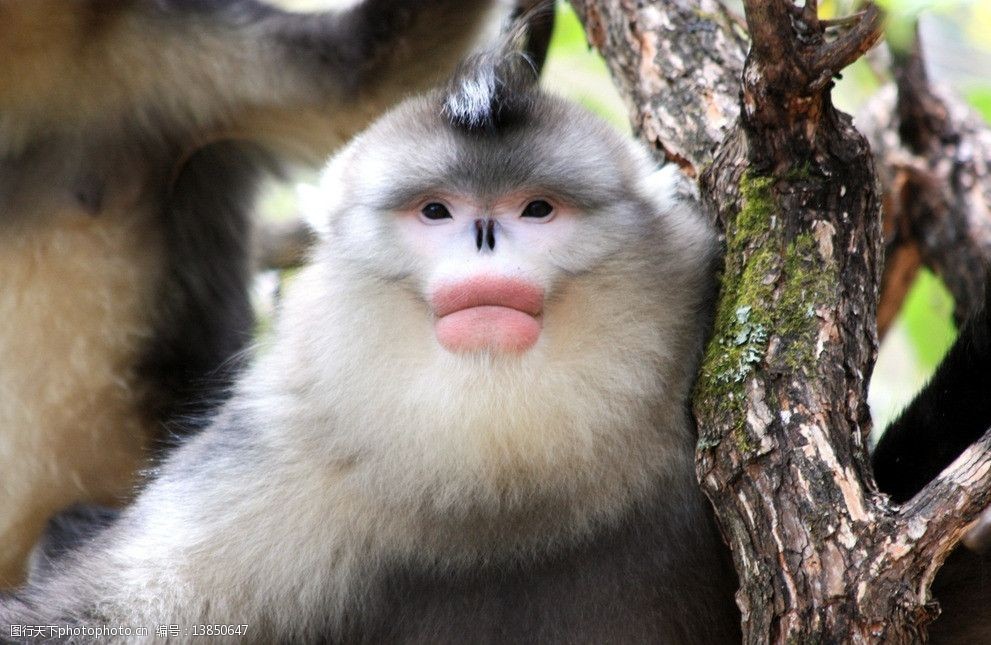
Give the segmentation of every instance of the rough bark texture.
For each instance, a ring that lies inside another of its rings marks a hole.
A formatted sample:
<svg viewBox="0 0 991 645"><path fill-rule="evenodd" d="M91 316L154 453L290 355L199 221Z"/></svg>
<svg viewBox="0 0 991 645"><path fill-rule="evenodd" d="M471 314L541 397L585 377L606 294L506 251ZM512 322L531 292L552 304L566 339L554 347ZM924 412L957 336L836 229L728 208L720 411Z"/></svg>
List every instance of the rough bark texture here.
<svg viewBox="0 0 991 645"><path fill-rule="evenodd" d="M886 314L898 311L905 292L902 286L907 265L923 263L941 277L955 298L955 318L959 324L982 298L986 268L991 260L991 130L965 103L944 89L932 88L927 78L918 42L915 51L895 58L895 85L884 89L858 116L858 124L872 142L884 191L886 253L887 257L882 294ZM879 327L889 321L889 316L879 317Z"/></svg>
<svg viewBox="0 0 991 645"><path fill-rule="evenodd" d="M654 147L660 156L677 163L694 178L711 159L717 145L723 139L739 112L739 80L743 67L746 45L738 19L716 0L662 0L658 2L571 0L585 27L590 43L604 54L614 79L627 103L634 132Z"/></svg>
<svg viewBox="0 0 991 645"><path fill-rule="evenodd" d="M882 527L894 530L892 518L878 517L865 489L866 381L875 353L874 303L880 266L878 205L872 159L866 143L829 101L827 86L840 67L817 64L826 43L822 38L797 39L798 33L814 34L814 25L803 23L782 3L748 3L748 23L757 26L743 78L743 114L736 140L723 146L702 180L703 194L726 228L727 240L726 266L714 340L704 362L696 408L700 424L699 476L732 543L741 580L740 601L747 641L818 638L863 639L895 636L900 622L887 617L912 605L887 584L873 584L862 593L882 595L869 599L845 592L868 563Z"/></svg>
<svg viewBox="0 0 991 645"><path fill-rule="evenodd" d="M732 549L741 584L738 596L746 642L918 642L936 612L927 591L934 575L972 520L991 499L991 435L986 435L916 497L899 509L876 491L867 462L865 440L870 426L865 392L877 347L875 320L883 245L876 174L867 142L829 102L832 77L878 40L880 18L873 6L846 21L819 21L814 0L798 7L782 0L745 1L753 42L742 76L741 111L707 169L709 142L720 137L732 108L709 111L714 95L724 101L738 92L726 79L738 69L714 70L711 49L699 50L692 24L726 32L722 37L706 33L711 42L740 44L731 22L699 16L727 16L722 9L665 0L645 7L631 1L575 0L591 43L602 51L631 107L635 129L668 157L700 173L703 199L726 232L726 260L713 341L708 349L694 402L700 428L698 474ZM664 75L672 51L681 75ZM915 267L907 256L900 270L903 282Z"/></svg>

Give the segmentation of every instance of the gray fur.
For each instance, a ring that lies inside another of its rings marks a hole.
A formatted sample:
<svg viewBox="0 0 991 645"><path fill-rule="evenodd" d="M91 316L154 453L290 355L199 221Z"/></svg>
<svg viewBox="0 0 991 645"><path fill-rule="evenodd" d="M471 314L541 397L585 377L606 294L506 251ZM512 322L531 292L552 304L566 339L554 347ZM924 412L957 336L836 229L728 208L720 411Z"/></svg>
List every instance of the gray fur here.
<svg viewBox="0 0 991 645"><path fill-rule="evenodd" d="M400 105L345 147L325 173L329 236L286 296L272 346L262 351L212 425L171 454L149 486L112 526L65 558L56 572L0 604L0 630L12 624L247 624L249 641L446 643L585 642L730 643L739 640L734 576L693 473L694 433L687 403L712 314L717 239L693 201L679 196L682 179L670 168L656 172L648 155L580 108L535 91L517 118L483 134L452 124L442 109L444 90ZM429 258L402 237L410 199L439 191L467 194L481 201L519 191L551 195L576 211L565 239L549 240L546 252L505 241L485 256L528 272L546 291L541 340L523 355L450 354L435 341L426 294L433 270L447 258Z"/></svg>
<svg viewBox="0 0 991 645"><path fill-rule="evenodd" d="M6 322L0 336L0 571L0 589L23 578L26 554L50 515L75 502L119 504L131 495L144 456L198 425L197 419L226 397L253 324L247 288L252 271L250 218L257 188L267 174L280 172L286 162L321 163L354 133L411 92L421 91L446 77L474 41L499 0L366 0L347 10L293 14L254 0L34 0L3 4L0 15L0 243L0 315Z"/></svg>

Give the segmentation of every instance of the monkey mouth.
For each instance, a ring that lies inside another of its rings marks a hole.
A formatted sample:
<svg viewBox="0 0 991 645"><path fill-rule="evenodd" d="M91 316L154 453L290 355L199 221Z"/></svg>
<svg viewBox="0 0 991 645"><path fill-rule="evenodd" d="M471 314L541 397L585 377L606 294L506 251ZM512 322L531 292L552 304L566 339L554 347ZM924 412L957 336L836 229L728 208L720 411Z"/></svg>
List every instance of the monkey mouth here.
<svg viewBox="0 0 991 645"><path fill-rule="evenodd" d="M543 291L534 284L518 279L484 276L448 284L437 290L430 299L436 316L435 333L440 344L449 351L458 353L484 350L513 353L521 353L531 348L538 340L542 327Z"/></svg>

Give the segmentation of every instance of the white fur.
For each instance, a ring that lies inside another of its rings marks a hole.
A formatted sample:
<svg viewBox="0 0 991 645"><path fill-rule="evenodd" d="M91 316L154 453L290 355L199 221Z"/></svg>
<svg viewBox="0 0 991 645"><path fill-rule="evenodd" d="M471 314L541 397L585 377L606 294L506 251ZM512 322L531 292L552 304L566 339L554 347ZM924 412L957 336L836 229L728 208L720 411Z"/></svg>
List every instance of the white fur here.
<svg viewBox="0 0 991 645"><path fill-rule="evenodd" d="M296 278L286 299L273 343L246 375L216 424L179 451L113 529L48 584L47 612L88 620L96 598L98 616L128 625L249 623L253 640L290 639L330 635L346 615L373 607L379 574L391 564L454 568L509 560L573 544L614 523L659 489L681 491L692 478L692 435L685 405L700 350L714 243L713 231L689 203L669 197L672 178L659 182L646 155L609 146L601 163L629 167L629 206L576 217L574 230L546 246L511 246L501 271L512 265L546 289L542 333L535 346L522 355L450 354L435 340L428 298L432 283L453 271L403 240L395 212L376 212L352 199L382 176L348 171L360 146L387 147L373 132L352 145L325 175L333 209L329 236L312 265ZM462 264L485 262L464 255Z"/></svg>
<svg viewBox="0 0 991 645"><path fill-rule="evenodd" d="M497 88L494 70L486 68L481 70L475 75L463 80L457 93L452 93L446 98L444 107L447 113L456 119L461 120L473 127L477 127L490 118L492 101Z"/></svg>

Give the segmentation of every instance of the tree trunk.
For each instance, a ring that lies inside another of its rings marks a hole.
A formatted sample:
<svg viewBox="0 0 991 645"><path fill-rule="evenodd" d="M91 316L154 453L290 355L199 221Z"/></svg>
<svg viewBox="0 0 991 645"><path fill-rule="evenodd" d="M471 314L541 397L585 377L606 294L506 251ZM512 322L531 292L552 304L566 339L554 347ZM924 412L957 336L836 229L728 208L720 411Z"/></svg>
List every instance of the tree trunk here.
<svg viewBox="0 0 991 645"><path fill-rule="evenodd" d="M732 550L741 585L738 596L746 642L918 642L936 613L927 591L934 575L976 514L991 500L991 436L985 436L915 498L899 509L875 489L865 443L871 425L865 395L877 348L876 317L883 248L877 175L867 142L829 101L832 79L880 38L880 15L873 6L847 20L819 21L814 0L799 7L783 0L745 0L752 44L741 72L738 23L714 0L645 3L573 0L592 44L600 49L632 110L635 132L699 179L704 203L724 231L726 257L713 338L707 350L694 400L699 423L698 474Z"/></svg>

